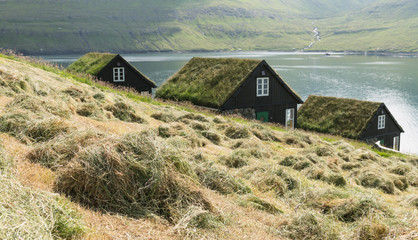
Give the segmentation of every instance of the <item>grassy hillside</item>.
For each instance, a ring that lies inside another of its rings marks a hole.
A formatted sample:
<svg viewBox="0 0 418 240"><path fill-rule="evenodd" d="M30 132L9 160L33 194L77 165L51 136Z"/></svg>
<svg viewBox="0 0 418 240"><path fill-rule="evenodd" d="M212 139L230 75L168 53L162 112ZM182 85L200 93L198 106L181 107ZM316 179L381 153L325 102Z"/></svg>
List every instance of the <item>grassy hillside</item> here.
<svg viewBox="0 0 418 240"><path fill-rule="evenodd" d="M337 17L332 19L320 19L317 24L320 29L322 38L320 42L316 42L312 50L326 50L330 49L335 50L373 51L408 52L418 52L418 2L411 0L403 0L399 1L389 0L381 0L357 12L349 13L341 17Z"/></svg>
<svg viewBox="0 0 418 240"><path fill-rule="evenodd" d="M23 223L44 225L42 221L57 223L52 226L31 231L31 238L43 238L47 236L66 238L80 236L87 239L109 239L122 238L151 239L319 239L412 239L418 227L416 220L418 197L417 158L372 151L369 146L338 137L284 129L279 126L263 124L229 116L218 116L210 112L202 112L191 106L182 106L141 97L135 94L101 85L85 76L77 75L22 57L0 55L0 142L3 147L0 157L6 155L9 163L0 158L1 179L8 178L7 184L16 183L12 189L1 187L0 216L15 216L16 210L20 213L14 221L0 219L0 239L11 239L25 234L28 230ZM28 192L37 192L17 206L15 201L7 200L7 196L21 196L25 199ZM49 205L45 212L59 215L47 215L26 209L29 202L31 209L38 209L37 204ZM68 235L55 234L58 229L70 229ZM3 229L16 229L13 236ZM10 175L4 171L4 166L15 174Z"/></svg>
<svg viewBox="0 0 418 240"><path fill-rule="evenodd" d="M7 49L14 49L28 53L82 53L90 51L106 51L111 52L209 50L290 50L306 48L314 39L312 30L318 26L323 40L314 45L313 50L370 50L403 51L417 51L416 12L417 2L405 0L395 5L387 0L370 0L366 1L296 0L291 1L235 0L228 1L212 0L203 0L197 1L183 0L169 1L165 0L151 1L117 0L113 1L101 0L93 2L85 0L74 1L19 0L15 1L0 1L0 47ZM397 16L392 14L394 8L399 8ZM406 9L409 14L402 14ZM399 4L405 2L405 6Z"/></svg>

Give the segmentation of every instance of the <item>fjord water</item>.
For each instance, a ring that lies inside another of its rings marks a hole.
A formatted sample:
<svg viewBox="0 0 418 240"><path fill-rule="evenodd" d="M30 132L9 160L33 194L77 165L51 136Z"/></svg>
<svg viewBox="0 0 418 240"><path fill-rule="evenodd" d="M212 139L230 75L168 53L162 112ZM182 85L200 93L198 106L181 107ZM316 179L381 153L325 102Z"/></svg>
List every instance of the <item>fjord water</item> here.
<svg viewBox="0 0 418 240"><path fill-rule="evenodd" d="M268 52L235 52L233 53L205 53L183 54L123 54L122 56L155 82L159 86L194 56L209 57L233 57L257 59L265 59L292 88L305 100L310 94L319 95L352 98L385 103L405 132L401 136L401 152L418 153L418 57L405 57L395 56L387 57L332 54L328 56L323 53L290 53ZM43 56L47 60L59 64L65 67L76 60L80 56Z"/></svg>

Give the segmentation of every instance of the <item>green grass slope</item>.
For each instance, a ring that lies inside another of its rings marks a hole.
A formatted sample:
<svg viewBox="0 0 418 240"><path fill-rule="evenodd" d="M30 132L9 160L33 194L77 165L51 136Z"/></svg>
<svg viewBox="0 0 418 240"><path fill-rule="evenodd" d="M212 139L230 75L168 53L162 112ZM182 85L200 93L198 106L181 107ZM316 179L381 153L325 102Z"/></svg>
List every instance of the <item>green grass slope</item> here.
<svg viewBox="0 0 418 240"><path fill-rule="evenodd" d="M396 1L392 0L381 0L357 12L349 13L343 16L330 19L322 19L317 22L320 29L322 38L320 42L316 42L312 50L334 50L373 51L408 52L418 52L418 2L409 0Z"/></svg>
<svg viewBox="0 0 418 240"><path fill-rule="evenodd" d="M169 1L165 0L151 1L118 0L114 1L100 0L93 2L85 0L75 1L20 0L16 1L0 1L0 48L13 49L28 53L79 53L95 51L119 52L160 51L244 50L290 50L306 48L314 39L312 29L318 25L323 40L314 45L313 50L374 50L378 49L388 51L416 51L416 34L417 2L404 0L396 4L389 1L379 0L357 1L305 0L289 1L235 0L231 1L205 0L196 1L184 0ZM399 14L393 16L393 8ZM315 19L320 21L312 25Z"/></svg>
<svg viewBox="0 0 418 240"><path fill-rule="evenodd" d="M53 177L49 191L64 195L74 203L90 210L82 212L91 232L80 237L98 240L97 229L116 226L119 238L149 239L147 233L167 231L166 235L157 235L163 239L385 239L412 239L418 226L416 221L418 192L417 157L371 151L369 146L337 137L285 129L276 125L267 125L230 116L220 116L210 112L202 112L191 106L182 106L138 96L133 93L107 87L80 75L74 75L56 68L22 57L0 55L0 138L5 149L20 149L9 153L14 164L26 163L37 167L38 171L49 171ZM3 198L12 191L1 187L2 194L0 203L2 216L11 215L26 206L7 207ZM12 168L24 180L26 168ZM118 223L105 224L111 216L117 216ZM17 236L23 236L27 228L16 228ZM41 204L55 204L51 198L46 198ZM35 181L31 181L30 191L36 191ZM33 216L29 212L22 211L25 219ZM33 218L33 223L42 224L43 219ZM16 218L15 223L27 222L23 219ZM97 217L91 221L91 214ZM43 191L48 196L53 194Z"/></svg>

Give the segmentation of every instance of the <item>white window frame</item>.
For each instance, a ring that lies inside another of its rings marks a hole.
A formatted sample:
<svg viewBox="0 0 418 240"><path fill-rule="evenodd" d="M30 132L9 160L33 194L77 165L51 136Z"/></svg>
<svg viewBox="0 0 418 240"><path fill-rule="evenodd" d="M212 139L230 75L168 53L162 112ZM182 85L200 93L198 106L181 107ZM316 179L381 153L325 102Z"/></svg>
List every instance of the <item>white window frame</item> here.
<svg viewBox="0 0 418 240"><path fill-rule="evenodd" d="M124 67L114 67L113 70L113 82L124 82L125 80L125 72Z"/></svg>
<svg viewBox="0 0 418 240"><path fill-rule="evenodd" d="M385 117L387 116L383 115L379 115L378 118L378 130L383 129L385 129Z"/></svg>
<svg viewBox="0 0 418 240"><path fill-rule="evenodd" d="M399 151L400 142L400 138L401 137L397 136L395 138L394 136L393 143L393 149L397 151Z"/></svg>
<svg viewBox="0 0 418 240"><path fill-rule="evenodd" d="M295 109L293 108L289 108L291 109L286 109L285 116L285 126L288 127L289 127L288 122L291 121L292 121L292 126L290 126L293 130L295 126ZM289 118L287 117L290 116Z"/></svg>
<svg viewBox="0 0 418 240"><path fill-rule="evenodd" d="M268 96L269 96L269 78L267 77L263 77L261 78L257 78L256 85L257 85L256 89L256 93L257 97Z"/></svg>

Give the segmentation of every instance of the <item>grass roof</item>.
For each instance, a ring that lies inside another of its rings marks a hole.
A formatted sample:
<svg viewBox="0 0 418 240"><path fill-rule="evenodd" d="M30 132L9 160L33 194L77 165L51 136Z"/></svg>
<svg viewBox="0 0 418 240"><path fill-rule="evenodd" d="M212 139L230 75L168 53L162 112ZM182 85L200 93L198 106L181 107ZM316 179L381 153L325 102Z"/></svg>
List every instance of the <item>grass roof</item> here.
<svg viewBox="0 0 418 240"><path fill-rule="evenodd" d="M334 134L350 138L357 139L361 136L367 125L382 104L381 103L351 99L310 95L308 98L298 111L298 126L303 129Z"/></svg>
<svg viewBox="0 0 418 240"><path fill-rule="evenodd" d="M77 72L87 73L95 76L112 60L117 56L117 54L92 52L86 54L73 63L67 68L72 71Z"/></svg>
<svg viewBox="0 0 418 240"><path fill-rule="evenodd" d="M197 105L218 108L223 104L248 77L253 71L262 61L260 60L237 59L231 58L204 58L194 57L178 72L165 82L156 92L156 96L161 98L182 100L183 101L189 101Z"/></svg>

